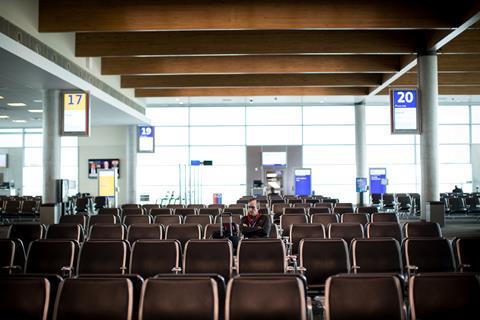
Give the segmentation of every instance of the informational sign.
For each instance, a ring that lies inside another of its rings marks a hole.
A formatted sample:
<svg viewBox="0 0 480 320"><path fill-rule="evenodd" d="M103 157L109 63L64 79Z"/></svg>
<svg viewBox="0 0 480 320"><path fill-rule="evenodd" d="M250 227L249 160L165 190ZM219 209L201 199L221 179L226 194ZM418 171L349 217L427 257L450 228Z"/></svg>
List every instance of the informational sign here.
<svg viewBox="0 0 480 320"><path fill-rule="evenodd" d="M296 169L294 170L295 182L295 195L298 196L310 196L312 192L311 173L311 169L303 168L301 169Z"/></svg>
<svg viewBox="0 0 480 320"><path fill-rule="evenodd" d="M370 193L373 194L382 194L386 193L387 179L387 177L386 168L370 168L369 171L370 189Z"/></svg>
<svg viewBox="0 0 480 320"><path fill-rule="evenodd" d="M416 134L420 133L420 110L418 106L417 89L393 89L390 91L391 111L391 130L392 134Z"/></svg>
<svg viewBox="0 0 480 320"><path fill-rule="evenodd" d="M98 173L98 187L99 193L98 191L99 196L110 197L114 197L115 195L116 187L115 178L116 170L114 169L110 169L106 170L99 170Z"/></svg>
<svg viewBox="0 0 480 320"><path fill-rule="evenodd" d="M89 94L81 91L62 91L61 96L62 105L61 112L61 135L68 136L88 136L90 131L90 125L89 116L90 112L89 107Z"/></svg>
<svg viewBox="0 0 480 320"><path fill-rule="evenodd" d="M137 151L140 153L154 153L155 151L155 131L153 126L138 126L138 142Z"/></svg>
<svg viewBox="0 0 480 320"><path fill-rule="evenodd" d="M356 178L356 192L359 193L366 192L367 190L367 178Z"/></svg>
<svg viewBox="0 0 480 320"><path fill-rule="evenodd" d="M191 166L198 166L202 165L202 161L198 160L191 160Z"/></svg>

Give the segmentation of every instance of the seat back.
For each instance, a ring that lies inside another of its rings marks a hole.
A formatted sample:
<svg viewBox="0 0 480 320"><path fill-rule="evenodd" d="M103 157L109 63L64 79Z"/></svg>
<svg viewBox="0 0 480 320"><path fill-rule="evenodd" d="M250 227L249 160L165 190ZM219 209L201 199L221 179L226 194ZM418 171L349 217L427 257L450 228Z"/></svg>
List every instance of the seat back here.
<svg viewBox="0 0 480 320"><path fill-rule="evenodd" d="M149 212L150 215L154 217L158 215L171 215L173 211L172 209L168 208L152 208Z"/></svg>
<svg viewBox="0 0 480 320"><path fill-rule="evenodd" d="M215 273L220 275L227 281L231 278L233 265L233 247L231 241L224 239L217 239L213 240L190 240L186 243L185 250L183 257L183 270L185 274L204 273Z"/></svg>
<svg viewBox="0 0 480 320"><path fill-rule="evenodd" d="M405 257L405 264L409 270L414 270L421 273L428 272L451 272L455 271L455 265L452 252L449 241L447 239L439 238L406 238L403 243L403 253Z"/></svg>
<svg viewBox="0 0 480 320"><path fill-rule="evenodd" d="M1 319L32 319L47 320L48 310L50 295L50 285L48 279L41 277L36 278L4 277L0 279L0 292L2 292L2 297L0 301ZM26 300L28 294L28 302Z"/></svg>
<svg viewBox="0 0 480 320"><path fill-rule="evenodd" d="M73 274L77 260L77 256L79 251L79 247L78 242L70 240L38 240L31 242L28 250L25 269L25 273L34 273L57 274L61 276L69 275Z"/></svg>
<svg viewBox="0 0 480 320"><path fill-rule="evenodd" d="M226 223L230 221L230 215L232 218L232 222L237 224L241 224L241 220L242 216L240 214L232 213L231 215L229 214L230 210L226 209L223 213L216 216L215 215L214 222L215 223L220 223L220 217L222 217L223 223Z"/></svg>
<svg viewBox="0 0 480 320"><path fill-rule="evenodd" d="M454 239L453 243L452 243L458 265L461 271L467 271L471 272L480 273L480 256L479 252L480 244L480 237L463 237Z"/></svg>
<svg viewBox="0 0 480 320"><path fill-rule="evenodd" d="M188 215L184 217L184 223L189 224L198 224L202 226L203 229L207 224L211 224L213 219L212 220L212 216L205 214L201 214L203 215Z"/></svg>
<svg viewBox="0 0 480 320"><path fill-rule="evenodd" d="M21 212L24 214L33 214L38 212L38 202L34 200L26 200L22 202L22 207Z"/></svg>
<svg viewBox="0 0 480 320"><path fill-rule="evenodd" d="M74 215L65 215L60 217L60 219L59 223L62 224L66 223L67 224L79 224L82 226L83 230L86 230L87 225L88 215L84 214L76 214Z"/></svg>
<svg viewBox="0 0 480 320"><path fill-rule="evenodd" d="M226 320L240 320L244 319L255 320L265 319L288 320L294 319L303 320L307 320L305 288L304 283L297 277L257 277L242 276L232 279L229 283L227 288L226 307Z"/></svg>
<svg viewBox="0 0 480 320"><path fill-rule="evenodd" d="M402 233L402 229L399 223L391 222L374 222L367 225L367 238L373 238L390 237L396 239L400 243L402 243L403 237Z"/></svg>
<svg viewBox="0 0 480 320"><path fill-rule="evenodd" d="M289 235L290 227L292 224L303 224L308 223L308 219L306 215L304 214L289 214L287 215L282 215L280 218L280 226L282 230L282 236L287 236Z"/></svg>
<svg viewBox="0 0 480 320"><path fill-rule="evenodd" d="M310 215L322 213L320 214L331 214L332 212L331 208L327 207L313 207L309 209L309 213Z"/></svg>
<svg viewBox="0 0 480 320"><path fill-rule="evenodd" d="M311 238L318 238L322 239L325 238L325 227L321 224L292 224L289 231L291 247L291 254L298 254L299 243L302 239Z"/></svg>
<svg viewBox="0 0 480 320"><path fill-rule="evenodd" d="M284 273L286 270L286 256L284 244L280 239L242 239L239 244L237 254L238 260L237 273Z"/></svg>
<svg viewBox="0 0 480 320"><path fill-rule="evenodd" d="M150 211L153 209L159 209L160 207L160 205L158 204L146 204L142 205L142 207L144 210L146 214L150 214Z"/></svg>
<svg viewBox="0 0 480 320"><path fill-rule="evenodd" d="M315 213L311 215L311 223L314 224L323 224L326 229L330 223L338 223L339 221L339 217L337 214L323 213Z"/></svg>
<svg viewBox="0 0 480 320"><path fill-rule="evenodd" d="M451 320L458 319L480 319L480 309L478 306L480 299L480 285L478 277L472 274L466 273L438 273L436 274L423 274L411 277L409 281L409 297L411 309L411 320L428 319L447 319Z"/></svg>
<svg viewBox="0 0 480 320"><path fill-rule="evenodd" d="M89 240L122 240L126 239L126 230L123 224L98 223L91 226L89 234Z"/></svg>
<svg viewBox="0 0 480 320"><path fill-rule="evenodd" d="M133 298L133 286L131 280L118 278L80 278L78 279L65 279L60 285L55 306L54 319L58 320L97 319L128 320L132 320Z"/></svg>
<svg viewBox="0 0 480 320"><path fill-rule="evenodd" d="M94 215L89 217L89 228L96 224L115 224L120 222L118 216L111 214L100 214L98 215Z"/></svg>
<svg viewBox="0 0 480 320"><path fill-rule="evenodd" d="M165 227L172 224L180 224L182 221L182 217L178 215L156 215L154 219L154 223L164 225Z"/></svg>
<svg viewBox="0 0 480 320"><path fill-rule="evenodd" d="M197 224L175 224L167 226L165 234L165 239L174 239L178 240L183 248L188 240L195 239L202 239L201 230L201 226Z"/></svg>
<svg viewBox="0 0 480 320"><path fill-rule="evenodd" d="M127 227L134 223L149 224L152 222L152 219L150 215L128 215L123 217L123 224L127 226Z"/></svg>
<svg viewBox="0 0 480 320"><path fill-rule="evenodd" d="M240 217L245 215L246 214L246 210L245 207L241 208L235 208L227 207L229 208L225 208L222 213L230 213L234 216L238 216Z"/></svg>
<svg viewBox="0 0 480 320"><path fill-rule="evenodd" d="M270 231L270 235L269 233L268 238L278 239L280 238L280 234L279 229L277 224L272 223L271 226Z"/></svg>
<svg viewBox="0 0 480 320"><path fill-rule="evenodd" d="M130 245L125 241L120 241L90 240L85 242L84 242L81 248L77 271L78 275L87 274L126 274L127 266L130 250Z"/></svg>
<svg viewBox="0 0 480 320"><path fill-rule="evenodd" d="M30 242L40 239L44 237L45 230L45 226L42 224L32 224L12 224L9 229L7 238L12 239L19 239L22 241L25 248L28 248Z"/></svg>
<svg viewBox="0 0 480 320"><path fill-rule="evenodd" d="M175 240L138 240L133 244L129 270L131 274L138 274L144 278L152 277L157 274L162 273L170 273L179 268L180 264L181 250L180 243Z"/></svg>
<svg viewBox="0 0 480 320"><path fill-rule="evenodd" d="M137 207L135 207L130 208L123 208L122 211L122 215L123 217L131 215L135 215L136 216L145 214L145 212L143 208Z"/></svg>
<svg viewBox="0 0 480 320"><path fill-rule="evenodd" d="M421 237L425 237L442 238L442 233L439 224L434 222L407 222L404 226L404 233L406 238L410 238L414 237L416 238Z"/></svg>
<svg viewBox="0 0 480 320"><path fill-rule="evenodd" d="M363 213L343 213L341 216L341 222L344 223L358 223L363 225L364 226L368 223L370 219L369 214Z"/></svg>
<svg viewBox="0 0 480 320"><path fill-rule="evenodd" d="M351 207L335 207L333 210L334 213L337 214L343 215L344 214L352 214L354 213L354 209Z"/></svg>
<svg viewBox="0 0 480 320"><path fill-rule="evenodd" d="M83 229L80 224L69 224L63 223L65 224L54 224L49 226L47 230L46 239L59 239L74 240L79 242L83 240Z"/></svg>
<svg viewBox="0 0 480 320"><path fill-rule="evenodd" d="M189 276L187 277L159 277L147 279L144 284L142 291L140 302L140 319L144 320L163 319L187 319L210 320L219 320L219 296L216 282L212 278L206 277L201 277Z"/></svg>
<svg viewBox="0 0 480 320"><path fill-rule="evenodd" d="M221 213L222 210L219 208L201 208L198 210L198 214L201 215L209 215L213 217Z"/></svg>
<svg viewBox="0 0 480 320"><path fill-rule="evenodd" d="M147 239L158 240L162 239L163 235L163 229L161 225L157 224L132 224L128 226L127 235L127 240L133 245L134 242L138 240L145 240Z"/></svg>
<svg viewBox="0 0 480 320"><path fill-rule="evenodd" d="M101 215L106 214L111 215L120 216L120 209L118 208L100 208L98 211L98 215Z"/></svg>
<svg viewBox="0 0 480 320"><path fill-rule="evenodd" d="M121 205L121 208L122 210L127 209L134 209L141 208L141 205L140 204L136 204L132 203L133 204L125 204Z"/></svg>
<svg viewBox="0 0 480 320"><path fill-rule="evenodd" d="M325 297L325 314L327 320L345 319L396 320L406 320L406 315L404 305L402 288L400 280L396 276L380 275L339 275L330 277L326 282Z"/></svg>
<svg viewBox="0 0 480 320"><path fill-rule="evenodd" d="M11 239L0 239L0 274L4 274L9 273L14 264L15 253L16 247L15 241Z"/></svg>
<svg viewBox="0 0 480 320"><path fill-rule="evenodd" d="M356 213L362 213L373 214L378 213L378 207L372 206L366 206L364 207L357 207L356 209Z"/></svg>
<svg viewBox="0 0 480 320"><path fill-rule="evenodd" d="M373 213L371 216L371 221L376 223L377 222L394 222L399 223L399 219L397 214L393 213Z"/></svg>
<svg viewBox="0 0 480 320"><path fill-rule="evenodd" d="M307 208L299 207L286 207L284 208L283 209L283 214L307 214L308 212Z"/></svg>
<svg viewBox="0 0 480 320"><path fill-rule="evenodd" d="M174 214L177 215L184 217L184 216L189 215L194 215L196 213L196 209L194 208L177 208L174 210Z"/></svg>
<svg viewBox="0 0 480 320"><path fill-rule="evenodd" d="M300 243L299 251L300 255L300 266L306 268L305 274L310 288L319 288L323 287L325 282L328 277L339 273L348 273L350 269L350 261L347 243L342 239L302 239Z"/></svg>
<svg viewBox="0 0 480 320"><path fill-rule="evenodd" d="M400 246L397 240L390 238L378 238L376 239L354 239L352 242L352 246L351 250L352 254L352 268L355 273L403 273L403 267Z"/></svg>
<svg viewBox="0 0 480 320"><path fill-rule="evenodd" d="M362 224L358 223L348 223L333 223L328 226L328 237L331 239L335 238L339 238L343 239L350 245L351 240L355 238L364 238L364 232Z"/></svg>

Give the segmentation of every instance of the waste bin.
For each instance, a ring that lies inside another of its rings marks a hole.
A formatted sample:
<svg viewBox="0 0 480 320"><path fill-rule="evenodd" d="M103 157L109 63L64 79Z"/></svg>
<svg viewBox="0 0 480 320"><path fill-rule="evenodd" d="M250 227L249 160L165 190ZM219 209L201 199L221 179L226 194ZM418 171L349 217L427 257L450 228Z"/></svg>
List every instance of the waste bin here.
<svg viewBox="0 0 480 320"><path fill-rule="evenodd" d="M59 223L61 204L51 203L45 203L40 206L40 212L39 210L40 218L40 223L43 224L54 224Z"/></svg>
<svg viewBox="0 0 480 320"><path fill-rule="evenodd" d="M444 203L439 201L427 201L426 206L426 221L429 222L434 222L438 223L441 227L444 227L445 223L445 210Z"/></svg>
<svg viewBox="0 0 480 320"><path fill-rule="evenodd" d="M213 196L213 204L222 204L222 193L214 193Z"/></svg>

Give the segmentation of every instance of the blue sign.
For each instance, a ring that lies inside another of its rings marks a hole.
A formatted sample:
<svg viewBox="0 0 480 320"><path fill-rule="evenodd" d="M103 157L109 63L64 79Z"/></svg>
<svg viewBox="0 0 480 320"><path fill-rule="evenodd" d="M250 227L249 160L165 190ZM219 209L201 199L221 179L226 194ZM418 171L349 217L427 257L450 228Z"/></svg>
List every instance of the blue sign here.
<svg viewBox="0 0 480 320"><path fill-rule="evenodd" d="M200 166L202 163L200 160L191 160L191 166Z"/></svg>
<svg viewBox="0 0 480 320"><path fill-rule="evenodd" d="M390 93L391 105L391 125L392 133L419 133L419 117L417 101L417 89L392 89Z"/></svg>
<svg viewBox="0 0 480 320"><path fill-rule="evenodd" d="M366 192L367 190L367 178L356 178L356 191L357 193Z"/></svg>
<svg viewBox="0 0 480 320"><path fill-rule="evenodd" d="M294 173L295 177L295 195L298 196L310 196L312 191L311 176L311 169L296 169Z"/></svg>
<svg viewBox="0 0 480 320"><path fill-rule="evenodd" d="M386 168L370 168L369 171L370 189L370 193L373 194L382 194L386 193L387 177L386 172Z"/></svg>
<svg viewBox="0 0 480 320"><path fill-rule="evenodd" d="M151 126L138 126L138 152L141 153L151 153L155 152L155 127Z"/></svg>

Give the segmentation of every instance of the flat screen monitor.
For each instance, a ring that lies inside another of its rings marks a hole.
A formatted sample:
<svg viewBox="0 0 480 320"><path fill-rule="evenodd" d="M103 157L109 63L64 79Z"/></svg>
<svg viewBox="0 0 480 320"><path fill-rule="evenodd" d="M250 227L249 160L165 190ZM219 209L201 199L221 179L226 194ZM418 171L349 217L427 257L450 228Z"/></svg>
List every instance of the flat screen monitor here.
<svg viewBox="0 0 480 320"><path fill-rule="evenodd" d="M0 154L0 168L7 168L8 166L8 155L6 154Z"/></svg>
<svg viewBox="0 0 480 320"><path fill-rule="evenodd" d="M120 173L119 169L120 160L118 159L89 159L88 162L88 178L90 178L94 179L98 178L98 170L103 169L110 169L117 168L117 175L118 179L120 177Z"/></svg>
<svg viewBox="0 0 480 320"><path fill-rule="evenodd" d="M262 155L262 165L265 166L286 166L287 164L287 156L286 152L263 152Z"/></svg>

